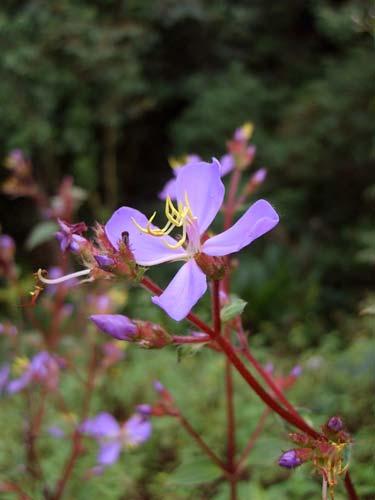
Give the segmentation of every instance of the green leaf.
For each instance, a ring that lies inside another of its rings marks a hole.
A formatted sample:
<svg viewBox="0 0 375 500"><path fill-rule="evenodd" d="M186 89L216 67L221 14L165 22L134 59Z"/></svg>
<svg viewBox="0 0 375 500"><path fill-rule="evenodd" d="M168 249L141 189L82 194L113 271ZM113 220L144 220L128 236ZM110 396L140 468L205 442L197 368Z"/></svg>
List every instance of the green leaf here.
<svg viewBox="0 0 375 500"><path fill-rule="evenodd" d="M247 304L247 302L238 297L234 296L233 296L230 303L222 308L220 316L221 316L221 321L226 322L241 314Z"/></svg>
<svg viewBox="0 0 375 500"><path fill-rule="evenodd" d="M167 482L171 485L175 485L192 486L213 481L221 476L222 472L217 466L207 459L203 458L204 459L198 459L193 462L181 464L174 472Z"/></svg>
<svg viewBox="0 0 375 500"><path fill-rule="evenodd" d="M194 356L199 353L202 348L204 347L205 343L198 343L196 344L183 344L178 346L177 349L177 361L180 362L185 358L193 357Z"/></svg>
<svg viewBox="0 0 375 500"><path fill-rule="evenodd" d="M28 237L25 245L28 250L31 250L43 243L44 243L52 239L58 229L58 225L55 222L49 221L45 222L42 222L36 225L32 230Z"/></svg>

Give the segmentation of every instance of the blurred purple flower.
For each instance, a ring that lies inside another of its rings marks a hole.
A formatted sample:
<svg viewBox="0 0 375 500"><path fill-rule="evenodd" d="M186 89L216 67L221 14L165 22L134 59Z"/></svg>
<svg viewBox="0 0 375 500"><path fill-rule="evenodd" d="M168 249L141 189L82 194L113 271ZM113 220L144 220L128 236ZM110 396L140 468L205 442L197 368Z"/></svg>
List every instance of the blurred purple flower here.
<svg viewBox="0 0 375 500"><path fill-rule="evenodd" d="M56 237L60 243L60 247L63 252L70 251L75 253L80 251L80 249L88 242L85 238L80 235L87 230L87 226L84 223L70 224L58 218L58 223L60 227L60 231L56 233Z"/></svg>
<svg viewBox="0 0 375 500"><path fill-rule="evenodd" d="M290 373L290 375L296 378L300 376L302 373L302 367L299 365L295 365L297 366L294 366Z"/></svg>
<svg viewBox="0 0 375 500"><path fill-rule="evenodd" d="M256 184L257 186L263 183L266 178L267 174L267 169L264 168L260 168L253 174L250 180L253 184Z"/></svg>
<svg viewBox="0 0 375 500"><path fill-rule="evenodd" d="M62 364L61 360L52 355L44 351L35 355L28 364L20 377L9 382L7 388L7 392L11 394L18 392L22 390L31 383L40 383L45 385L49 390L53 390L57 387L58 383L60 369Z"/></svg>
<svg viewBox="0 0 375 500"><path fill-rule="evenodd" d="M65 435L65 433L60 427L56 426L52 426L48 428L47 431L52 437L57 438L59 439L64 437Z"/></svg>
<svg viewBox="0 0 375 500"><path fill-rule="evenodd" d="M105 226L106 236L117 250L124 230L128 232L130 248L137 263L142 266L151 266L166 262L181 261L185 263L161 295L152 297L152 302L166 311L168 315L177 321L183 320L207 289L207 278L196 260L202 255L212 257L222 257L238 251L273 228L279 221L278 215L267 201L259 200L251 206L231 228L201 243L201 238L219 211L223 202L225 189L220 177L220 164L216 159L211 164L202 162L189 164L181 169L176 180L177 209L173 206L171 200L167 198L165 210L168 222L162 230L151 224L153 216L149 221L141 212L129 207L122 207L115 212ZM168 235L175 227L182 228L182 238L177 240Z"/></svg>
<svg viewBox="0 0 375 500"><path fill-rule="evenodd" d="M120 361L124 358L124 354L123 350L119 347L118 343L113 341L114 342L106 342L101 346L104 356L102 360L102 365L105 369L115 364Z"/></svg>
<svg viewBox="0 0 375 500"><path fill-rule="evenodd" d="M153 384L155 391L159 393L159 394L164 392L165 391L165 387L164 386L160 381L156 380L153 383Z"/></svg>
<svg viewBox="0 0 375 500"><path fill-rule="evenodd" d="M120 455L122 448L126 448L138 446L147 440L151 436L152 427L148 417L137 413L130 417L127 421L120 425L113 416L108 413L102 412L92 419L86 420L80 427L80 431L96 440L99 445L99 452L97 456L98 465L105 466L111 465L117 461Z"/></svg>

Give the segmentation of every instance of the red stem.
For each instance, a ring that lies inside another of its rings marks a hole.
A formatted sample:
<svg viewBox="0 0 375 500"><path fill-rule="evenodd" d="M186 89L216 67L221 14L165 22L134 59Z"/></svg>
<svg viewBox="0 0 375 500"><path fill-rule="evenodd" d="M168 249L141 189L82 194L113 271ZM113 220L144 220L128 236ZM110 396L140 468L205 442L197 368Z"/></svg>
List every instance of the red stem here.
<svg viewBox="0 0 375 500"><path fill-rule="evenodd" d="M311 427L301 418L297 418L283 407L278 404L262 387L247 369L235 352L232 346L221 336L216 336L215 332L203 321L194 314L190 312L186 318L203 332L207 333L212 339L216 341L233 365L248 384L260 398L264 403L279 415L287 422L314 438L320 437L320 434ZM158 295L162 294L162 289L146 276L141 281L141 286ZM348 471L345 477L345 486L350 500L356 500L358 499Z"/></svg>
<svg viewBox="0 0 375 500"><path fill-rule="evenodd" d="M359 497L358 497L351 479L349 472L347 472L345 476L344 482L346 490L347 490L348 496L350 500L359 500Z"/></svg>
<svg viewBox="0 0 375 500"><path fill-rule="evenodd" d="M187 336L183 335L181 336L177 335L173 335L173 343L176 344L187 344L204 343L209 342L211 341L211 337L207 335L198 337L194 336Z"/></svg>
<svg viewBox="0 0 375 500"><path fill-rule="evenodd" d="M271 412L271 411L267 406L261 415L257 424L253 432L250 437L248 442L242 453L240 458L238 461L236 468L236 475L240 475L245 465L246 460L263 430L266 422L267 418Z"/></svg>
<svg viewBox="0 0 375 500"><path fill-rule="evenodd" d="M64 492L66 486L70 478L75 465L78 458L82 452L82 444L81 446L82 436L77 428L74 432L72 439L72 446L70 455L65 466L61 477L58 481L56 487L55 492L52 496L52 500L60 500ZM86 384L85 385L85 394L82 406L81 420L82 421L88 416L91 398L95 383L96 367L96 355L95 344L92 347L92 353L88 364Z"/></svg>
<svg viewBox="0 0 375 500"><path fill-rule="evenodd" d="M288 400L280 389L275 383L271 376L267 373L259 363L252 355L249 349L247 348L242 350L244 355L267 384L270 388L275 394L280 402L294 415L298 418L301 418L297 411L293 406Z"/></svg>
<svg viewBox="0 0 375 500"><path fill-rule="evenodd" d="M205 454L221 469L222 469L226 476L228 475L228 470L226 466L217 456L205 442L190 424L182 414L178 414L177 418L183 427L196 442Z"/></svg>
<svg viewBox="0 0 375 500"><path fill-rule="evenodd" d="M259 383L247 369L229 342L223 337L218 335L204 322L193 313L189 313L186 318L202 331L210 336L212 340L215 340L232 364L248 384L263 401L268 406L285 420L302 431L315 438L321 435L301 419L292 414L283 407L271 396L267 393ZM144 287L158 295L162 294L162 289L148 278L144 277L141 282Z"/></svg>

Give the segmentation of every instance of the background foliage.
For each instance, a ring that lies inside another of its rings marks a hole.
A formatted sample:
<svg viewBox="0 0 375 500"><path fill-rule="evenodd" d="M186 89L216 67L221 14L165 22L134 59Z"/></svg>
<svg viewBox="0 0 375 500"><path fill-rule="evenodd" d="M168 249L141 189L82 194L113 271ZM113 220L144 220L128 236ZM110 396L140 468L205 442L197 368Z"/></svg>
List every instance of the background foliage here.
<svg viewBox="0 0 375 500"><path fill-rule="evenodd" d="M341 413L356 436L354 478L365 498L371 498L371 448L369 441L372 410L369 398L375 382L371 379L373 316L359 314L373 306L375 247L374 213L375 199L375 109L374 6L370 0L300 2L205 0L124 1L118 0L2 0L0 10L0 151L3 157L14 147L25 149L33 162L36 175L49 194L54 191L67 172L89 193L79 215L88 222L105 221L113 208L125 203L152 211L157 193L170 174L167 157L191 151L207 158L221 155L234 128L249 119L255 123L256 165L269 167L269 178L261 194L274 203L283 221L274 237L258 243L241 257L241 273L236 274L237 293L250 303L245 311L246 324L254 333L253 342L264 362L274 360L277 366L288 369L299 359L305 366L305 377L294 390L293 400L311 410L314 423L322 422L328 413ZM145 387L155 376L161 378L194 416L210 414L196 423L212 442L221 442L220 384L217 380L217 364L206 352L176 365L176 353L136 353L132 351L98 409L110 409L150 396ZM179 462L195 462L194 448L173 424L161 420L150 444L89 485L104 498L204 498L227 498L222 486L188 489L173 482ZM270 418L266 441L250 459L262 468L252 471L250 486L244 482L243 498L310 498L316 488L308 471L297 471L288 482L274 464L281 440L280 424ZM53 263L54 250L46 245L29 254L22 246L38 217L29 200L0 198L2 232L13 235L19 244L18 256L26 271ZM238 416L244 430L262 409L241 384L238 397L249 401ZM7 447L17 438L13 404L9 400L1 411L2 429L11 421ZM144 315L146 299L133 294L127 312ZM12 456L1 453L1 470L9 470ZM80 498L79 482L72 486L74 498ZM150 309L147 314L159 319L159 312ZM46 249L50 248L51 262L45 262Z"/></svg>

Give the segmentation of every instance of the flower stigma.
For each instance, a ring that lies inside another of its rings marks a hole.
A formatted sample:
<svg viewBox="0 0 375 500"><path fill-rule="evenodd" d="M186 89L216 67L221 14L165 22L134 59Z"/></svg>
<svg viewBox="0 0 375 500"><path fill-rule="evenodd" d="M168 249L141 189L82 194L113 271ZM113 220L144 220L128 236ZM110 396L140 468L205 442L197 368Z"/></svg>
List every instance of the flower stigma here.
<svg viewBox="0 0 375 500"><path fill-rule="evenodd" d="M140 231L146 234L158 237L168 236L174 228L182 228L182 234L178 241L174 244L164 242L167 247L171 249L176 249L182 247L185 243L187 239L187 230L188 226L194 223L197 219L193 214L189 202L187 193L185 191L184 204L178 201L176 209L169 195L167 196L165 206L165 215L168 221L162 229L156 228L151 225L156 215L155 211L148 221L146 227L142 227L133 217L132 220L133 222Z"/></svg>

